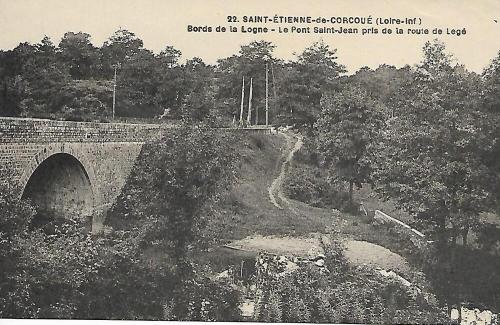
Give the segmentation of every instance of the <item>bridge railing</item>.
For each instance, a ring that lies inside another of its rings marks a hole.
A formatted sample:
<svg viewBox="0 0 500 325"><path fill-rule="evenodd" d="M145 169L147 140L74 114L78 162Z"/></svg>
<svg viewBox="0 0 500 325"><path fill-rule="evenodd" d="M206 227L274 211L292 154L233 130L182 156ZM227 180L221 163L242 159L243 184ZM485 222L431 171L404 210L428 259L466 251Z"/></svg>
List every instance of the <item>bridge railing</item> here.
<svg viewBox="0 0 500 325"><path fill-rule="evenodd" d="M20 118L0 117L0 143L19 143L28 142L32 143L65 142L140 142L148 140L154 135L158 133L160 129L172 127L172 125L164 124L141 124L119 123L80 122L68 121L62 121L43 119Z"/></svg>

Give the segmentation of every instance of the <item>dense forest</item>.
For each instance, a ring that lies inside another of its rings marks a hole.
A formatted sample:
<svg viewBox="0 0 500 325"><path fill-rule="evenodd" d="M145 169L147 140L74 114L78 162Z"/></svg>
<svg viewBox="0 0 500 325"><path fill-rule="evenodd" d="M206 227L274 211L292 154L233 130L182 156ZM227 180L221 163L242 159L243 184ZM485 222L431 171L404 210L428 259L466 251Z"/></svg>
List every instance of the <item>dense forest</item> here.
<svg viewBox="0 0 500 325"><path fill-rule="evenodd" d="M293 62L284 62L273 56L274 45L266 41L254 42L241 47L239 54L219 60L215 66L205 64L199 57L180 63L181 52L169 45L157 55L143 47L143 42L133 33L126 30L118 30L100 47L95 47L91 42L91 36L86 33L67 32L56 47L47 36L37 44L22 43L12 50L0 52L1 90L0 114L4 116L21 116L76 120L109 120L112 110L112 99L115 68L117 73L116 116L128 118L153 118L163 114L167 110L169 119L190 118L200 120L210 116L221 123L227 123L238 113L243 75L247 78L246 89L247 97L249 92L249 80L253 77L253 106L263 111L265 88L265 63L269 66L269 81L272 118L292 113L297 120L311 123L319 110L319 101L324 90L337 87L339 74L345 70L336 60L335 51L322 43L316 43L306 50ZM264 113L260 114L258 122L264 122ZM282 111L277 107L288 107Z"/></svg>
<svg viewBox="0 0 500 325"><path fill-rule="evenodd" d="M2 272L0 279L0 317L124 318L222 320L239 320L237 291L210 280L202 266L193 266L186 252L221 239L203 230L217 219L217 198L223 197L237 170L233 136L214 132L214 127L227 127L239 118L243 78L253 81L253 124L264 124L266 64L269 68L270 124L277 126L292 125L304 138L301 169L296 168L287 184L290 196L307 203L357 215L360 207L353 194L357 189L369 186L383 200L389 200L409 216L409 223L432 239L432 251L417 253L422 268L438 293L439 302L424 303L382 283L371 282L371 271L355 272L347 268L339 247L330 248L331 260L339 263L325 283L332 286L321 302L310 291L309 302L302 295L319 276L310 270L290 277L299 284L294 288L284 281L266 280L278 286L269 299L291 295L298 299L291 302L306 313L273 319L268 309L259 320L307 321L443 322L440 306L470 301L500 311L500 277L496 275L500 259L500 232L498 228L500 168L500 52L479 75L460 64L439 40L428 41L423 47L421 63L400 68L385 64L375 69L364 67L349 76L333 48L321 41L314 43L289 62L275 57L273 43L259 40L242 46L239 52L210 66L197 57L181 62L182 52L168 45L158 55L143 47L143 42L134 33L122 29L114 33L100 48L93 45L90 34L67 32L57 46L46 36L37 44L22 43L12 50L0 51L0 116L26 117L111 122L115 72L116 76L116 120L160 123L165 120L186 126L167 139L156 139L147 145L126 188L108 216L110 223L127 215L127 225L112 225L115 231L98 238L81 232L77 220L62 221L50 232L33 228L31 221L36 214L29 202L17 202L12 194L12 184L2 184L0 199L0 229ZM352 298L361 316L356 318L341 313L337 297ZM145 252L160 249L167 253L163 264L149 265L144 264ZM394 289L398 298L387 302L383 295ZM245 108L249 91L249 81L245 85ZM466 281L474 276L475 288ZM120 304L110 304L118 296Z"/></svg>

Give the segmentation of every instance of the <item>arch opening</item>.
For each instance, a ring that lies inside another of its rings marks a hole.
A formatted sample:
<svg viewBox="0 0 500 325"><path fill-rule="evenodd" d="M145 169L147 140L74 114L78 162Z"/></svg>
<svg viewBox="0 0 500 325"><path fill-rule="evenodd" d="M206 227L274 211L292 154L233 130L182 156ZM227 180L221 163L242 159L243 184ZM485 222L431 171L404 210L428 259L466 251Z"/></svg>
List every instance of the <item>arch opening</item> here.
<svg viewBox="0 0 500 325"><path fill-rule="evenodd" d="M64 153L57 153L44 160L34 171L30 177L26 185L22 195L22 199L30 199L35 203L38 208L38 215L35 221L39 224L43 224L53 219L68 218L79 218L87 227L91 227L92 223L93 205L93 192L89 177L83 165L74 156Z"/></svg>

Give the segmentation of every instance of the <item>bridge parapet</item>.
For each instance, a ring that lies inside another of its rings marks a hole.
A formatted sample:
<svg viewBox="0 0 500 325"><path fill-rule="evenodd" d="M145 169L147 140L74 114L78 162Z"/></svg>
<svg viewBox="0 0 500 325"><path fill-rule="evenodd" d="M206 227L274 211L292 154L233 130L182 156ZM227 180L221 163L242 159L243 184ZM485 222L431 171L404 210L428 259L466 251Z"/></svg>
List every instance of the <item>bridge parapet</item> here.
<svg viewBox="0 0 500 325"><path fill-rule="evenodd" d="M82 122L64 121L59 121L42 119L16 118L0 117L0 144L15 143L42 143L65 142L144 142L160 132L161 129L170 127L168 125L158 124L137 124L115 123Z"/></svg>

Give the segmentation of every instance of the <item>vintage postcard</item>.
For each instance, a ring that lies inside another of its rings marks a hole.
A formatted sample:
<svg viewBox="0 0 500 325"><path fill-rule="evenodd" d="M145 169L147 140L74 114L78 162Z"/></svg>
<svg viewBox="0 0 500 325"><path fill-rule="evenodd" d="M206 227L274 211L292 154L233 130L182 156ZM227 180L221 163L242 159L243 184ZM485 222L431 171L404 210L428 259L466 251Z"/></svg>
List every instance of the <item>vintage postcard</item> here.
<svg viewBox="0 0 500 325"><path fill-rule="evenodd" d="M368 324L500 324L500 0L427 0L232 0L0 0L0 321L33 319Z"/></svg>

